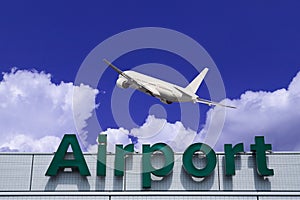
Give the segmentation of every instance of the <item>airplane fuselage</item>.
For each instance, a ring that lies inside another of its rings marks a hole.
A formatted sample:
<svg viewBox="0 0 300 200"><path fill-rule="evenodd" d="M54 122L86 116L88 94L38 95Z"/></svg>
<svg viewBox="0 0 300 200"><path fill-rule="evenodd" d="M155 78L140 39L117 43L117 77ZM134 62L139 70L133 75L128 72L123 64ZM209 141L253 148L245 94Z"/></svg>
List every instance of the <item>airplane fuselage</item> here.
<svg viewBox="0 0 300 200"><path fill-rule="evenodd" d="M140 83L145 87L150 89L152 92L150 93L143 88L139 87L135 84L130 83L130 80L128 80L121 75L119 75L119 77L117 81L117 86L121 87L122 88L127 88L129 87L138 90L147 94L155 97L159 99L163 102L168 104L174 102L187 102L194 101L197 97L198 96L189 91L185 88L179 86L150 76L133 71L125 71L124 73L129 76L135 78L133 79L137 81Z"/></svg>

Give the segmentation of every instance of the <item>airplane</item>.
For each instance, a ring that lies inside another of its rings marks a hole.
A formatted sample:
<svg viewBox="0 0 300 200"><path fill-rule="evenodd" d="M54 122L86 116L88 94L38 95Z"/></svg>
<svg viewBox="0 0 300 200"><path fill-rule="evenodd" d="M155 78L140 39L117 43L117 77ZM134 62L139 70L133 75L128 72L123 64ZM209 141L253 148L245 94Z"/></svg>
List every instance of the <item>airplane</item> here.
<svg viewBox="0 0 300 200"><path fill-rule="evenodd" d="M206 104L210 106L219 106L231 108L236 108L236 107L223 104L200 98L199 96L195 94L207 73L209 69L205 67L199 74L199 75L194 78L192 82L188 84L185 88L179 86L156 78L140 73L131 70L127 71L122 71L104 58L103 60L106 64L117 72L119 76L116 82L117 86L124 89L128 88L132 88L142 92L159 99L162 102L166 104L170 104L174 102L186 102L201 103Z"/></svg>

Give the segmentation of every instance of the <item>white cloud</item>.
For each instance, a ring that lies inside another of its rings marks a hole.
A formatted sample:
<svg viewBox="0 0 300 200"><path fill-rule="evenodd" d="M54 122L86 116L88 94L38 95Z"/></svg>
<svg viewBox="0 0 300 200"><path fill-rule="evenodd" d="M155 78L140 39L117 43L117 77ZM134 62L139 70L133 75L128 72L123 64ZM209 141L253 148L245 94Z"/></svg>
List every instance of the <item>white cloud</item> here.
<svg viewBox="0 0 300 200"><path fill-rule="evenodd" d="M248 151L251 145L254 141L254 137L257 135L264 135L267 143L271 143L276 150L288 151L291 150L300 150L300 134L298 130L300 130L300 71L291 82L287 89L279 89L273 92L259 91L256 92L248 91L241 95L240 99L232 100L224 100L225 104L237 106L237 109L227 109L226 118L222 133L216 148L223 151L223 146L225 143L234 144L241 142L245 143L245 147ZM216 114L217 108L213 108L207 114L207 120L212 116L210 115ZM208 124L207 123L201 133L202 134L206 134Z"/></svg>
<svg viewBox="0 0 300 200"><path fill-rule="evenodd" d="M8 152L16 151L31 152L55 152L57 148L61 141L61 137L51 136L46 136L39 139L32 139L30 136L26 135L15 135L14 139L2 144L0 150Z"/></svg>
<svg viewBox="0 0 300 200"><path fill-rule="evenodd" d="M177 122L173 124L168 122L164 119L158 119L151 115L149 115L145 122L141 127L132 129L130 131L123 128L115 129L109 129L106 131L102 132L102 134L107 134L107 139L108 143L107 150L110 152L114 152L116 144L125 144L135 143L135 151L142 152L142 144L153 144L161 142L165 143L172 147L175 152L182 152L188 146L192 143L197 133L190 129L186 129L181 122ZM95 146L89 149L93 149L95 152ZM132 138L134 139L129 139L129 137Z"/></svg>
<svg viewBox="0 0 300 200"><path fill-rule="evenodd" d="M75 86L71 83L66 83L62 82L57 85L51 82L51 78L50 74L40 73L35 71L19 70L13 70L9 73L3 73L3 79L0 83L0 137L2 138L0 142L0 147L2 151L15 149L21 151L54 151L57 147L57 139L62 137L66 133L81 133L86 125L86 120L90 117L92 112L95 107L95 97L99 91L85 85ZM77 131L74 123L73 112L73 104L77 104L79 109L75 114L77 125Z"/></svg>

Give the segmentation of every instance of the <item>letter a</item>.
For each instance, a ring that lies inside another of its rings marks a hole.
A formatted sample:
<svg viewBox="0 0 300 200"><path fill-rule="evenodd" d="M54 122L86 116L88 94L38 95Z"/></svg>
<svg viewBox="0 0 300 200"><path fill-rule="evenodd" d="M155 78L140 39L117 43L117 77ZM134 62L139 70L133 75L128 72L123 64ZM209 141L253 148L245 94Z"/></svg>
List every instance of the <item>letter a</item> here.
<svg viewBox="0 0 300 200"><path fill-rule="evenodd" d="M82 176L90 176L90 173L83 155L76 137L76 135L72 134L65 134L59 146L45 175L48 176L56 176L58 172L59 169L70 168L78 168L79 171ZM65 156L70 145L73 151L73 154L75 159L65 159Z"/></svg>

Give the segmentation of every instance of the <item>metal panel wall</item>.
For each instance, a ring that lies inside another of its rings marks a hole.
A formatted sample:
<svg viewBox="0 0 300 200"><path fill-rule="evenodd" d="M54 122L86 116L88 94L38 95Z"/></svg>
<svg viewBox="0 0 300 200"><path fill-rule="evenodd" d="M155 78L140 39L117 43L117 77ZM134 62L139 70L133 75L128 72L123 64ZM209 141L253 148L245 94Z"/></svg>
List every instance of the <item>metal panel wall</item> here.
<svg viewBox="0 0 300 200"><path fill-rule="evenodd" d="M182 166L182 155L176 154L174 158L175 161L174 164L173 172L169 175L161 179L162 178L153 177L151 188L147 189L148 190L156 191L171 190L182 191L186 190L193 191L191 190L200 191L219 190L218 180L217 167L215 170L209 177L201 179L192 177L186 173ZM141 173L142 171L141 167L142 159L142 155L134 155L132 162L126 162L126 185L125 189L128 191L135 190L143 190L142 186L142 182ZM193 159L195 165L200 168L205 166L205 160L201 159L194 158ZM154 159L152 162L153 166L159 166L159 164L164 163L163 159Z"/></svg>
<svg viewBox="0 0 300 200"><path fill-rule="evenodd" d="M31 177L32 155L6 154L2 154L4 155L0 155L0 191L29 191L30 189Z"/></svg>
<svg viewBox="0 0 300 200"><path fill-rule="evenodd" d="M90 172L91 176L84 177L79 174L79 172L71 172L73 171L59 173L56 177L52 177L44 176L51 162L53 155L34 155L32 183L32 191L64 191L68 190L73 191L112 191L123 190L123 180L119 181L118 178L113 175L113 169L109 166L114 166L114 155L107 155L107 162L106 177L96 177L96 169L97 155L86 155L84 156Z"/></svg>
<svg viewBox="0 0 300 200"><path fill-rule="evenodd" d="M83 177L77 172L60 172L57 177L46 177L45 173L53 157L53 154L4 154L0 154L0 192L13 191L150 191L242 191L285 191L289 192L293 191L300 192L300 183L299 179L300 169L300 153L275 153L268 155L268 167L274 169L274 176L265 179L257 175L256 168L255 157L250 154L242 155L236 158L236 175L232 176L228 176L224 175L224 154L218 154L218 164L215 170L209 177L202 179L194 179L186 173L182 166L182 154L175 154L175 160L173 172L169 175L161 180L153 180L151 189L142 189L141 162L142 154L135 154L126 159L126 171L124 177L115 177L113 171L115 155L111 154L107 154L107 172L105 177L96 177L96 155L85 154L85 158L91 173L90 177ZM194 157L194 164L200 168L205 166L205 161L201 159ZM163 162L159 156L152 162L154 166L160 166Z"/></svg>
<svg viewBox="0 0 300 200"><path fill-rule="evenodd" d="M274 176L266 177L265 178L258 175L256 168L255 156L251 155L242 155L237 157L235 161L236 167L236 175L232 176L225 176L225 167L224 156L219 156L219 160L220 166L219 165L220 179L220 189L226 191L279 191L300 191L300 183L299 179L300 171L300 154L271 154L267 156L268 167L274 170Z"/></svg>

